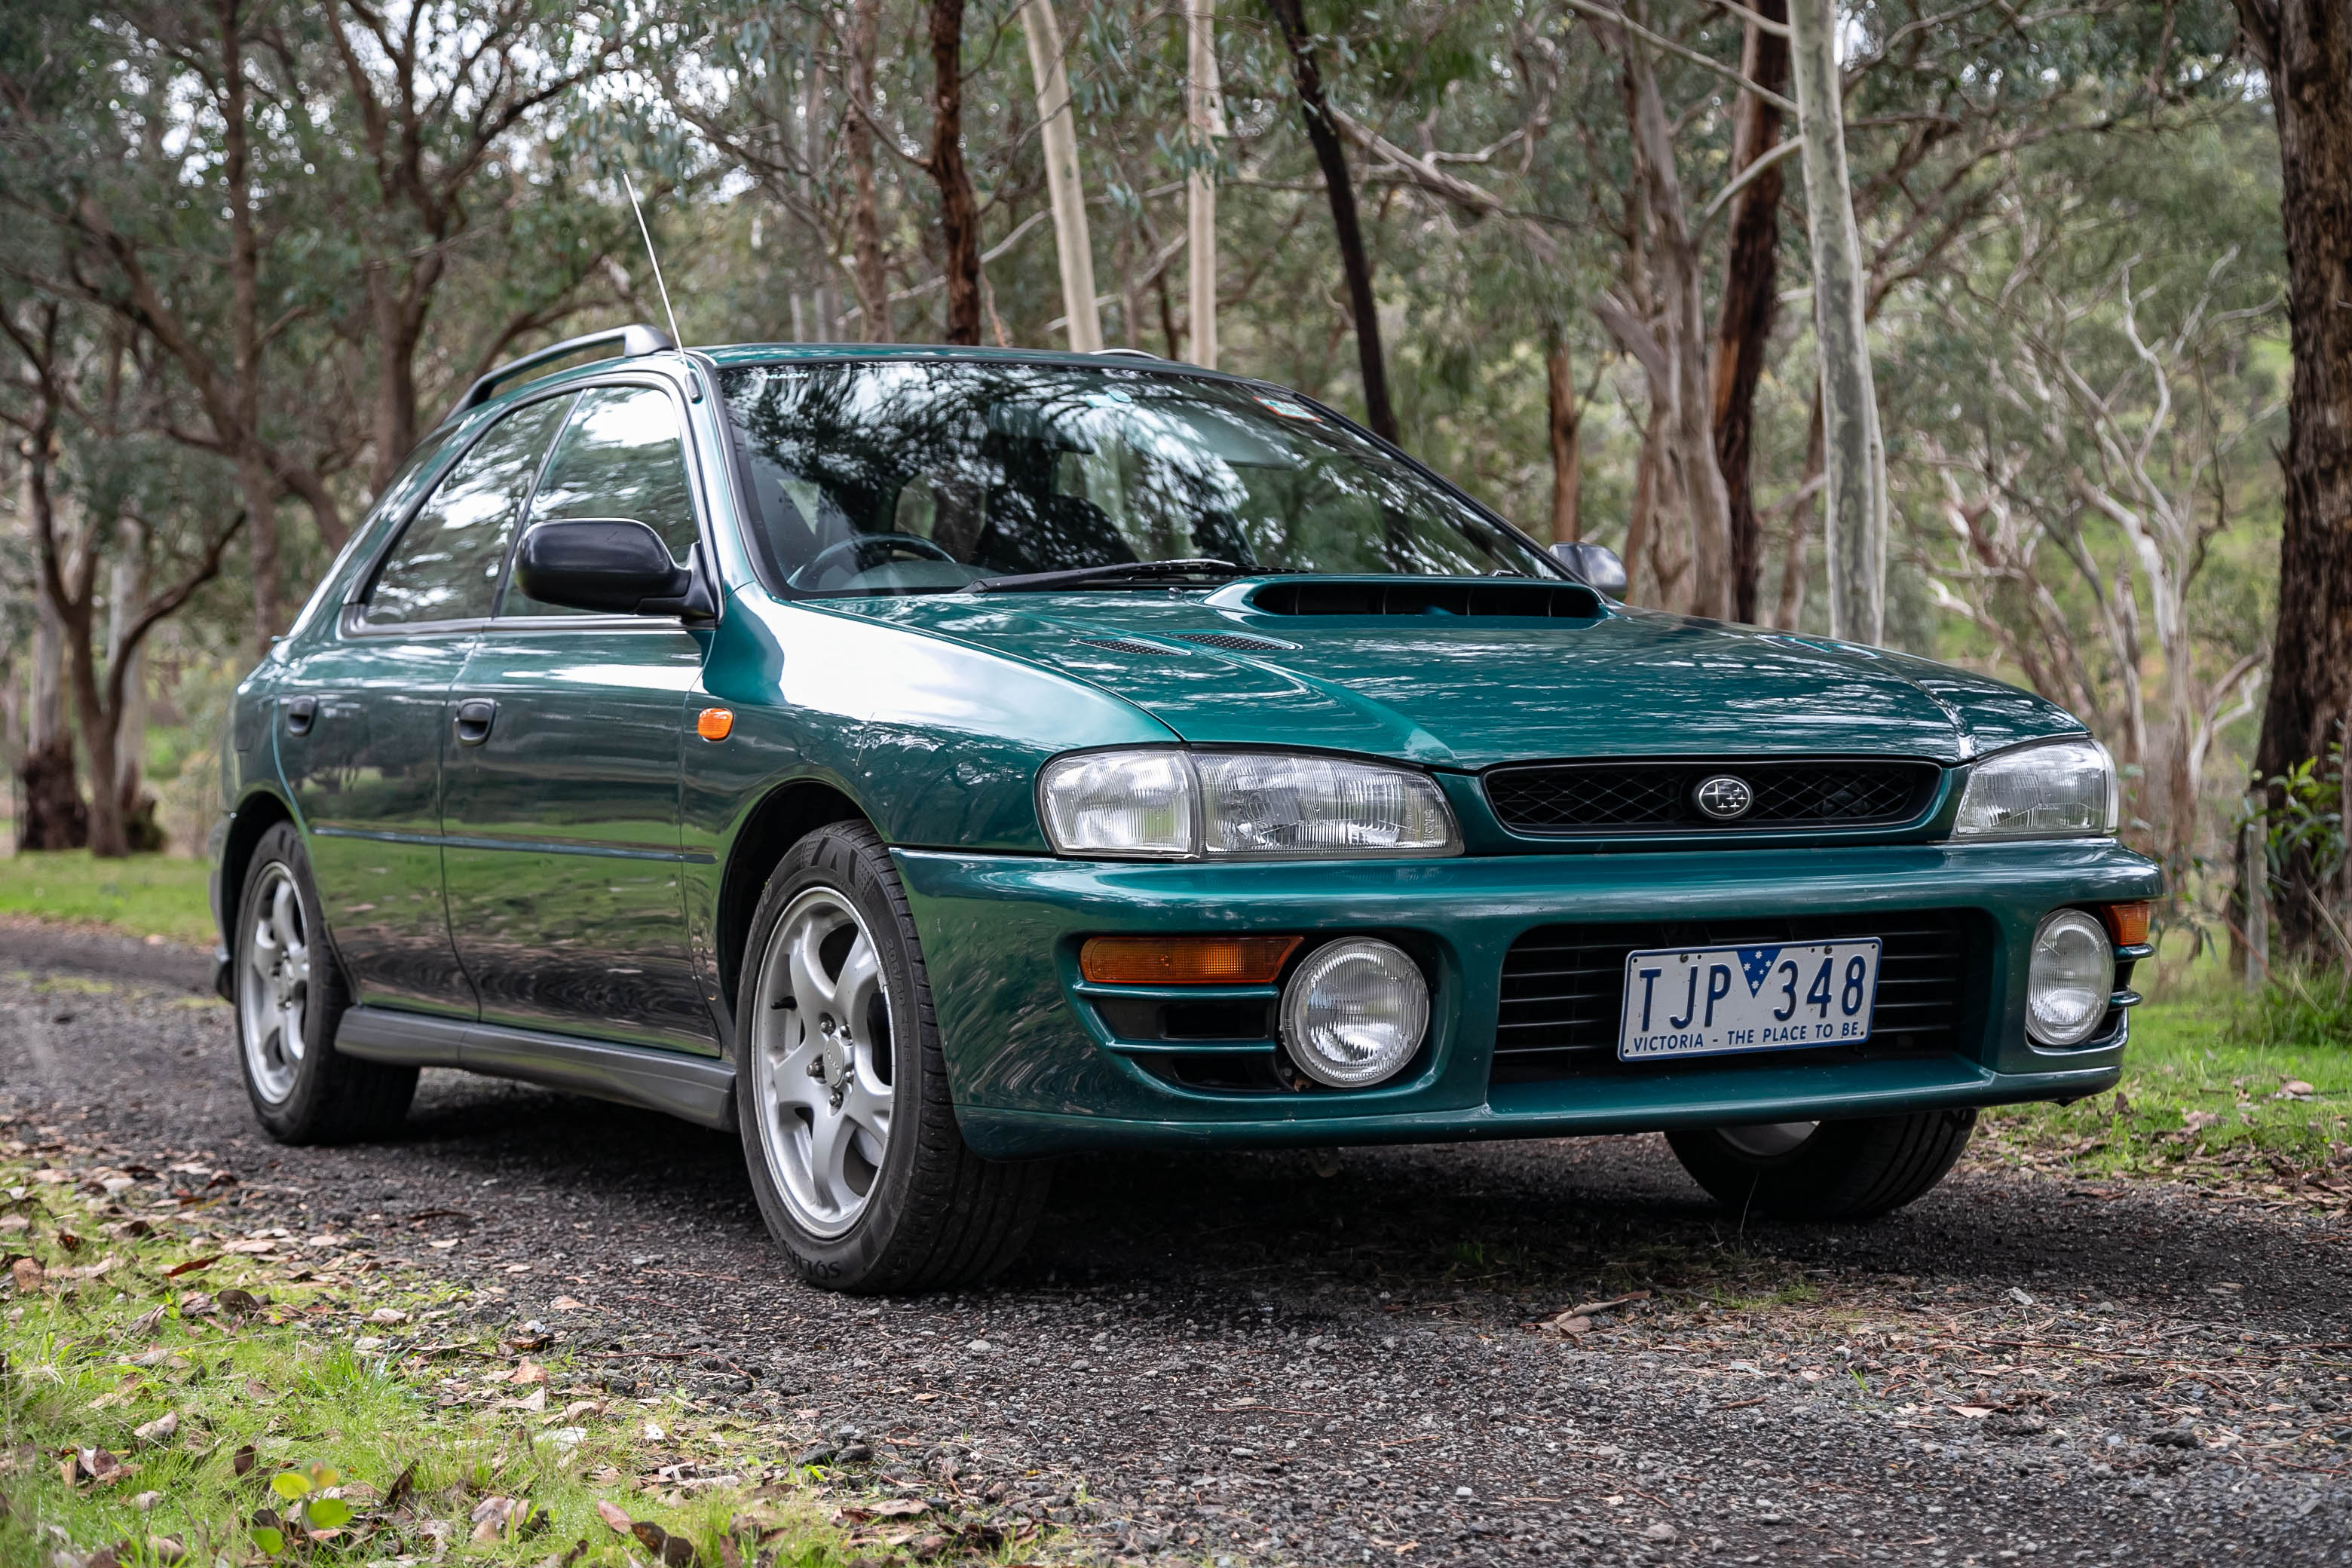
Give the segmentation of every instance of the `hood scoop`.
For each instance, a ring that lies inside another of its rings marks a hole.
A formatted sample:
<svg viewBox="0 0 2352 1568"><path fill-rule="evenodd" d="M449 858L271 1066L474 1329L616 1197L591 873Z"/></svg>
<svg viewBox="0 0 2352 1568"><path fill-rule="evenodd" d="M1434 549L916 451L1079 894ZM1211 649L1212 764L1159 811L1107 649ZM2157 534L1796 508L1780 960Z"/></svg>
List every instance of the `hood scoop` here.
<svg viewBox="0 0 2352 1568"><path fill-rule="evenodd" d="M1119 654L1166 658L1183 657L1183 650L1117 637L1082 637L1072 639L1077 644Z"/></svg>
<svg viewBox="0 0 2352 1568"><path fill-rule="evenodd" d="M1174 640L1196 646L1228 651L1255 652L1296 651L1299 644L1240 633L1219 632L1201 634L1176 634Z"/></svg>
<svg viewBox="0 0 2352 1568"><path fill-rule="evenodd" d="M1591 589L1577 584L1499 580L1298 579L1269 583L1247 595L1248 605L1262 614L1295 616L1405 616L1433 618L1595 619L1602 615L1600 598Z"/></svg>

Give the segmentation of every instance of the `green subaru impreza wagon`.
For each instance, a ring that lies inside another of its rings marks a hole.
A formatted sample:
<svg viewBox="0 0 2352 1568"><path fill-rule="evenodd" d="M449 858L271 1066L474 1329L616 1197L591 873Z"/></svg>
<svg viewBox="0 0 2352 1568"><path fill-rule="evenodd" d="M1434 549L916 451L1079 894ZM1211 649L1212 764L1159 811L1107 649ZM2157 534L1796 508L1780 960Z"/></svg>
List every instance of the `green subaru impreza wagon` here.
<svg viewBox="0 0 2352 1568"><path fill-rule="evenodd" d="M832 1289L908 1289L983 1277L1016 1255L1042 1206L1051 1154L1090 1148L1216 1149L1663 1131L1696 1181L1726 1205L1798 1218L1868 1217L1918 1196L1949 1170L1984 1105L2084 1097L2116 1082L2158 869L2117 843L2115 768L2074 718L2008 685L1885 650L1626 607L1616 558L1589 544L1547 551L1427 468L1296 392L1144 356L792 345L688 351L635 326L562 344L486 376L412 457L233 706L214 850L222 973L253 1109L271 1136L292 1142L382 1134L400 1119L428 1065L527 1079L739 1131L761 1212L800 1273Z"/></svg>

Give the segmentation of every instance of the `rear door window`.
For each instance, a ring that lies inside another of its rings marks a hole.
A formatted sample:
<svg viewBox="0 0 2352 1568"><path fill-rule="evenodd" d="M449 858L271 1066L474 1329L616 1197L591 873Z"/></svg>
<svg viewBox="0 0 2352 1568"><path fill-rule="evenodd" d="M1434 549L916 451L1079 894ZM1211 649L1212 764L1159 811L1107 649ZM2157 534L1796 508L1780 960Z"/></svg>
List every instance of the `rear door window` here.
<svg viewBox="0 0 2352 1568"><path fill-rule="evenodd" d="M376 576L362 617L370 626L405 625L476 619L488 616L517 520L554 432L572 399L559 397L524 405L493 426L451 469L405 527Z"/></svg>

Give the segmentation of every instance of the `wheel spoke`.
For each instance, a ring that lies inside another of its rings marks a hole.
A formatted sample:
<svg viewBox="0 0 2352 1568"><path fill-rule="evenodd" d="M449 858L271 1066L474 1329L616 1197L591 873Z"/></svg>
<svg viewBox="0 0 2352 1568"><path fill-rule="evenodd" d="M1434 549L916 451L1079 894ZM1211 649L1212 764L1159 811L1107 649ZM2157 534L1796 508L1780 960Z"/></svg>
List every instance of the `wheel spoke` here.
<svg viewBox="0 0 2352 1568"><path fill-rule="evenodd" d="M835 1016L842 1028L856 1038L864 1028L870 1004L880 985L880 967L877 952L866 935L861 929L835 981Z"/></svg>
<svg viewBox="0 0 2352 1568"><path fill-rule="evenodd" d="M270 911L270 923L278 947L290 953L301 946L299 901L291 877L279 881Z"/></svg>
<svg viewBox="0 0 2352 1568"><path fill-rule="evenodd" d="M880 1149L887 1143L891 1118L892 1097L888 1088L871 1082L865 1071L854 1071L843 1099L840 1117L864 1132L874 1152L869 1157L878 1163Z"/></svg>
<svg viewBox="0 0 2352 1568"><path fill-rule="evenodd" d="M845 1116L821 1110L811 1131L810 1166L816 1199L828 1209L838 1213L856 1198L846 1181L846 1158L851 1143L850 1124Z"/></svg>
<svg viewBox="0 0 2352 1568"><path fill-rule="evenodd" d="M303 1021L301 1009L298 1004L289 1001L278 1009L278 1055L290 1065L299 1062L304 1049L302 1032Z"/></svg>
<svg viewBox="0 0 2352 1568"><path fill-rule="evenodd" d="M820 945L831 928L811 916L803 918L788 935L790 984L804 1027L813 1028L818 1014L832 1012L836 986L823 968Z"/></svg>

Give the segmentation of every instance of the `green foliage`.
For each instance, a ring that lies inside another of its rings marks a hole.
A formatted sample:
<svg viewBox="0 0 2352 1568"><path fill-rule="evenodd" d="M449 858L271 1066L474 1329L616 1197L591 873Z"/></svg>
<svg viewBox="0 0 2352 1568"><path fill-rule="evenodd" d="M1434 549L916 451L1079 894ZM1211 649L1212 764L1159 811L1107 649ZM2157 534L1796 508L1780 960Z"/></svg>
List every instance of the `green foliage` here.
<svg viewBox="0 0 2352 1568"><path fill-rule="evenodd" d="M206 865L203 860L172 856L142 856L125 860L100 861L80 850L0 856L0 916L27 916L55 922L100 925L139 937L156 935L173 942L210 946L216 939L209 910Z"/></svg>

